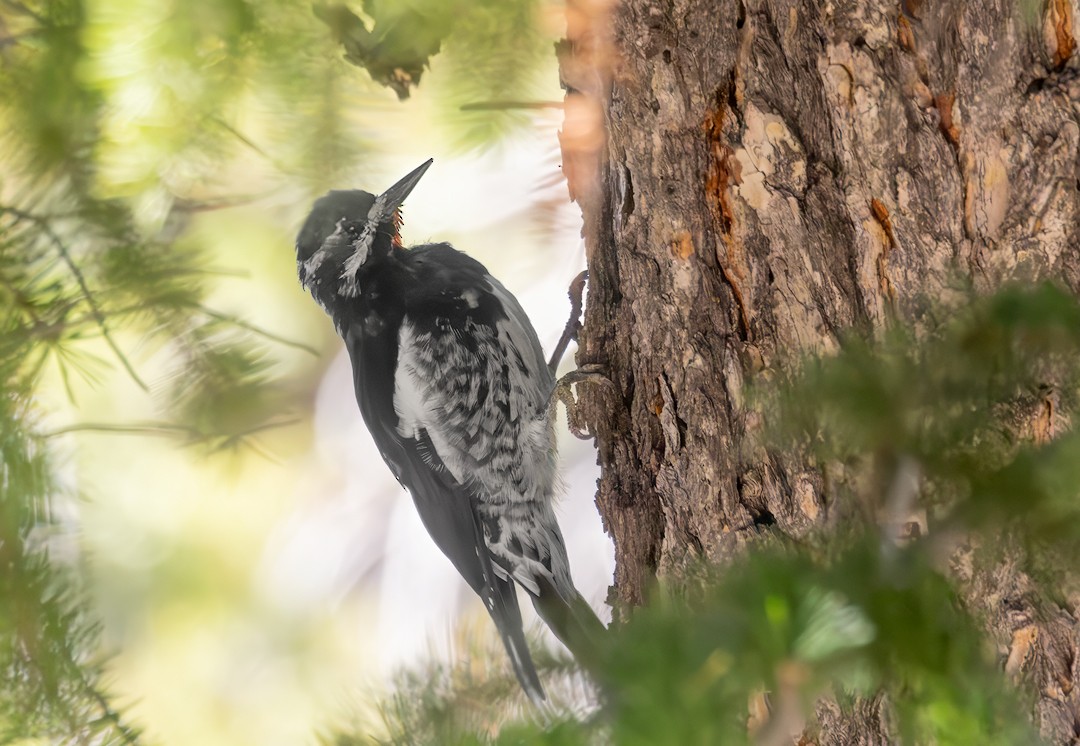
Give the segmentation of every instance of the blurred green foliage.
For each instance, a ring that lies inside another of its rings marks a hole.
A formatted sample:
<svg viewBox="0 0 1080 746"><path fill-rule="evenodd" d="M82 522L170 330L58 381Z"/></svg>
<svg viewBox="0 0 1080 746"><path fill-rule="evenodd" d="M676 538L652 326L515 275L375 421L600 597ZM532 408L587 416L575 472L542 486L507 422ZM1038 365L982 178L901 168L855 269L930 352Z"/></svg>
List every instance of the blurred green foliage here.
<svg viewBox="0 0 1080 746"><path fill-rule="evenodd" d="M539 712L523 697L517 680L505 665L505 651L484 626L460 635L456 658L461 662L455 665L433 662L414 670L401 670L394 683L393 693L382 707L387 742L400 746L411 744L483 744L497 738L497 743L563 743L563 740L535 741L539 738L559 739L588 732L576 717L585 709L595 706L595 697L585 676L567 654L556 656L533 640L531 646L538 669L544 671L548 701L546 712ZM365 742L366 735L341 733L325 741L334 746Z"/></svg>
<svg viewBox="0 0 1080 746"><path fill-rule="evenodd" d="M86 743L136 743L137 735L112 708L102 684L101 660L95 655L96 624L84 609L85 600L62 568L50 563L47 550L50 533L47 526L51 500L55 493L51 465L33 428L33 415L26 411L25 404L6 396L0 402L0 588L0 743L10 743L31 736Z"/></svg>
<svg viewBox="0 0 1080 746"><path fill-rule="evenodd" d="M1040 742L1030 720L1032 691L1007 679L978 609L965 604L964 581L949 569L949 558L959 547L974 552L976 566L990 567L1009 556L1038 580L1031 602L1052 603L1077 566L1080 531L1080 453L1077 433L1059 412L1074 409L1080 378L1080 305L1070 294L1050 284L1036 287L1007 287L988 298L961 291L964 300L946 307L927 304L918 328L897 324L872 338L853 332L842 339L838 353L788 362L787 373L773 370L759 377L748 403L770 423L762 440L746 449L777 449L802 456L830 476L824 496L830 516L826 526L799 539L770 534L746 556L722 568L705 568L662 589L655 602L612 631L603 664L592 673L601 694L586 717L558 698L547 713L507 718L493 698L468 696L482 687L474 681L454 688L452 676L405 678L387 711L392 743L687 744L786 743L806 725L813 738L815 702L828 696L850 715L859 702L881 702L898 742L949 744L1026 744ZM904 519L925 509L928 533L900 540L889 517ZM755 732L748 725L753 700L767 697L771 721Z"/></svg>
<svg viewBox="0 0 1080 746"><path fill-rule="evenodd" d="M490 143L525 121L518 106L529 103L535 92L535 77L544 60L552 58L552 47L539 24L543 3L538 0L363 0L362 9L365 19L343 4L317 4L316 13L333 30L350 62L367 70L372 80L393 90L403 100L418 83L425 68L435 61L435 91L445 118L461 143L470 146ZM437 60L432 59L442 48L447 53Z"/></svg>
<svg viewBox="0 0 1080 746"><path fill-rule="evenodd" d="M772 418L772 435L780 447L805 449L823 466L841 463L851 475L841 510L862 512L862 520L871 521L902 462L914 463L920 477L919 504L929 509L938 531L978 529L994 536L1003 531L1023 543L1030 561L1041 561L1049 554L1075 559L1080 543L1080 502L1076 500L1080 469L1077 433L1064 420L1063 413L1075 410L1080 381L1080 307L1071 295L1051 284L1033 288L1009 286L991 297L974 299L965 308L941 310L942 319L917 336L910 328L895 326L873 341L854 335L843 342L841 355L810 360L800 367L800 376L781 387L773 404L780 416ZM877 491L869 495L858 494L860 473Z"/></svg>
<svg viewBox="0 0 1080 746"><path fill-rule="evenodd" d="M275 352L282 344L305 347L212 306L209 300L221 272L233 271L229 256L214 256L190 228L204 212L263 199L307 205L313 193L344 185L377 155L380 121L394 97L343 59L342 32L318 19L311 3L287 0L0 0L0 406L2 465L0 476L0 744L30 738L77 743L132 743L139 738L110 701L96 623L83 591L72 528L56 523L53 503L77 499L86 487L61 481L54 436L83 426L56 427L41 392L57 377L72 400L83 386L111 384L118 372L157 401L161 417L151 421L94 423L91 428L170 437L208 452L254 445L251 436L289 421L290 395L274 377ZM363 4L361 24L375 22L379 54L424 68L441 45L449 62L439 78L467 98L444 97L443 120L453 125L465 103L527 88L540 69L542 38L536 27L536 1ZM477 114L460 129L467 144L481 145L474 122L507 117L498 112ZM266 261L291 263L288 245ZM484 139L505 126L480 127ZM407 46L426 38L424 49Z"/></svg>

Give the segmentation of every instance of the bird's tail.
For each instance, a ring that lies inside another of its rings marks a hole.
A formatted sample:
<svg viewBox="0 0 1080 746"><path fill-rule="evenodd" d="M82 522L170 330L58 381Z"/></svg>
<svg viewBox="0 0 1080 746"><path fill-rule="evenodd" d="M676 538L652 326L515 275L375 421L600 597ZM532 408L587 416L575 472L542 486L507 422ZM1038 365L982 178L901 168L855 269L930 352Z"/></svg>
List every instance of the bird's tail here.
<svg viewBox="0 0 1080 746"><path fill-rule="evenodd" d="M572 586L565 593L560 593L549 578L537 577L538 594L530 594L536 611L559 639L571 652L579 663L589 672L596 672L602 662L607 638L607 630L585 599Z"/></svg>
<svg viewBox="0 0 1080 746"><path fill-rule="evenodd" d="M537 706L545 700L545 694L525 639L523 624L514 584L511 580L493 577L492 587L494 592L490 597L489 612L501 637L516 676L530 700Z"/></svg>

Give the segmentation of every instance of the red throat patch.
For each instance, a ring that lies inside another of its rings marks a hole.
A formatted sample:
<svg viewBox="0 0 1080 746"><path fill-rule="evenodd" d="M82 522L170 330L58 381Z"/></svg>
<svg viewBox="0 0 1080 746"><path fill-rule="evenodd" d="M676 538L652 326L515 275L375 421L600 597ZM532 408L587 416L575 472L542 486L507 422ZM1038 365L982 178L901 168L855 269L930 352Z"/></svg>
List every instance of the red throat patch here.
<svg viewBox="0 0 1080 746"><path fill-rule="evenodd" d="M400 229L404 222L401 213L401 207L395 210L392 216L393 235L392 240L392 245L396 248L403 248L402 239L400 233Z"/></svg>

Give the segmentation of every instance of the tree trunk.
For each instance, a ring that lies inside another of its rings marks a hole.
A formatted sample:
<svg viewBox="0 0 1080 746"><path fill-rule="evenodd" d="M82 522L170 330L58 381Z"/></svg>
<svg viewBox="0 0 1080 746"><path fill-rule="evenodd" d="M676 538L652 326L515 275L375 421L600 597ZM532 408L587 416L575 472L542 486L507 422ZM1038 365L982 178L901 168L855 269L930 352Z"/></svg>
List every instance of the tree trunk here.
<svg viewBox="0 0 1080 746"><path fill-rule="evenodd" d="M1076 44L1080 23L1076 0L831 0L625 0L598 16L599 0L573 1L561 68L568 87L567 174L583 212L590 273L588 302L577 363L600 365L612 384L581 384L577 416L596 437L602 471L597 502L616 547L615 596L622 607L643 603L654 575L676 577L693 558L721 561L764 530L797 536L836 517L823 476L785 454L769 453L752 444L762 418L743 404L744 385L802 351L829 352L844 328L880 329L891 316L919 325L925 299L947 295L960 279L987 291L1010 279L1053 278L1080 292L1080 89ZM991 575L962 577L975 612L984 612L1010 674L1029 676L1039 696L1037 715L1041 731L1056 743L1072 743L1080 727L1080 658L1076 610L1039 603L1025 577L1005 560ZM823 742L868 743L883 739L884 708L869 703L854 715L861 727L818 711ZM590 145L571 119L594 111L607 137Z"/></svg>

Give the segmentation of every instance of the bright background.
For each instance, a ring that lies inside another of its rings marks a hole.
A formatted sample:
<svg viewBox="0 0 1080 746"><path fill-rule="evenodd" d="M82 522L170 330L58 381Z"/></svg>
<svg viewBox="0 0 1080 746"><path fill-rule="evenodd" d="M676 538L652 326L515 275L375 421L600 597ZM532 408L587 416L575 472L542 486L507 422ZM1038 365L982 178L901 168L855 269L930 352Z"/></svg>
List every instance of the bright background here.
<svg viewBox="0 0 1080 746"><path fill-rule="evenodd" d="M177 103L189 87L193 96L209 95L168 64L169 39L158 39L176 19L155 2L90 2L89 55L82 73L109 99L109 117L102 132L100 190L138 202L140 219L152 226L165 213L159 182L184 183L190 193L243 195L242 204L194 213L182 230L207 253L218 275L208 305L287 339L314 347L318 355L271 342L268 362L286 400L304 403L283 415L291 424L265 431L237 450L209 455L166 438L80 429L55 440L70 484L82 499L60 507L73 538L71 554L87 568L110 662L108 682L124 714L162 744L298 744L349 720L379 732L374 705L395 668L461 653L463 635L494 635L482 607L426 535L409 500L378 456L356 410L347 356L326 317L297 284L292 241L316 193L331 187L380 191L430 156L436 162L405 205L405 243L447 239L481 261L518 296L550 352L568 316L567 285L584 265L578 210L569 202L559 167L557 108L529 111L526 124L494 148L465 149L445 121L445 102L438 101L441 57L412 99L400 104L389 91L372 91L364 71L342 63L335 84L348 102L354 85L366 92L351 104L368 150L360 166L326 184L298 183L276 157L250 147L210 165L215 181L204 183L185 159ZM151 390L148 395L121 374L72 382L73 402L58 377L40 395L50 429L141 422L162 417L160 394L176 374L174 349L119 335ZM557 506L578 587L603 617L614 557L592 501L597 473L593 445L564 436L560 445L565 493ZM222 102L238 112L250 139L273 135L273 112L253 98ZM561 100L553 54L530 98ZM527 620L536 625L530 603L524 602Z"/></svg>

